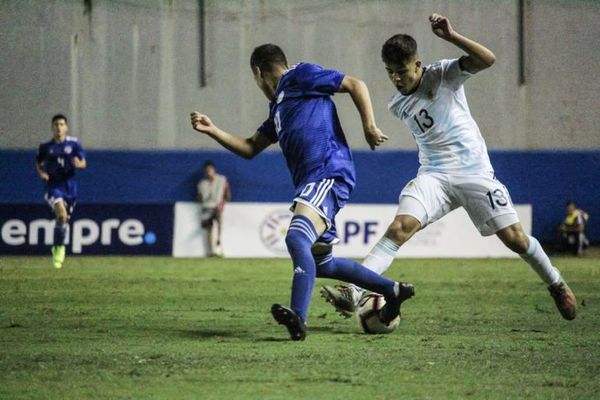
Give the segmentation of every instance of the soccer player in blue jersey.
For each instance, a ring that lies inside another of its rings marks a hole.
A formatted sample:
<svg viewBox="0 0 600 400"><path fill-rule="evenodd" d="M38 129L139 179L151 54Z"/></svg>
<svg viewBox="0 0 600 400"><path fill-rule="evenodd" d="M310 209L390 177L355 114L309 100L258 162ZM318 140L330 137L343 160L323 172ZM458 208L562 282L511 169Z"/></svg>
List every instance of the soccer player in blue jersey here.
<svg viewBox="0 0 600 400"><path fill-rule="evenodd" d="M67 223L75 205L77 196L77 185L74 179L76 169L86 168L87 164L84 151L78 139L67 135L68 129L67 118L61 114L57 114L52 119L53 139L40 144L37 155L35 165L40 178L46 183L45 199L55 213L56 220L52 250L54 268L61 268L65 258L65 240Z"/></svg>
<svg viewBox="0 0 600 400"><path fill-rule="evenodd" d="M256 48L252 54L250 64L256 83L269 100L269 115L253 136L246 138L235 136L220 129L206 115L196 112L190 114L193 128L211 137L228 150L250 160L273 143L279 142L296 189L292 207L294 213L285 241L293 263L291 308L274 303L271 309L274 319L287 327L292 340L304 340L306 333L306 323L310 299L316 276L342 280L384 295L387 302L380 314L381 320L388 324L399 314L400 304L415 294L412 285L392 281L369 270L353 260L333 257L331 249L336 240L335 215L345 205L355 184L354 163L331 97L336 92L349 93L360 115L366 139L372 149L388 139L376 126L368 90L363 81L334 70L328 70L310 63L300 63L290 67L282 50L274 44L266 44Z"/></svg>

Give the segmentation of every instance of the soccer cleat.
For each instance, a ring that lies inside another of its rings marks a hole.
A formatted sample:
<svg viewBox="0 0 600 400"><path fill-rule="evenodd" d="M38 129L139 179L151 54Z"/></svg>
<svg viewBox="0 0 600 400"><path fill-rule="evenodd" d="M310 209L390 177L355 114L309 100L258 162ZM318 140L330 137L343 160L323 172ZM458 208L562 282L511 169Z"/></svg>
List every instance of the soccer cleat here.
<svg viewBox="0 0 600 400"><path fill-rule="evenodd" d="M571 320L575 319L576 315L576 299L574 294L568 286L565 281L562 280L558 282L549 286L548 289L555 302L555 303L561 314L564 319Z"/></svg>
<svg viewBox="0 0 600 400"><path fill-rule="evenodd" d="M326 301L334 306L337 312L339 312L344 318L350 318L356 310L356 305L353 293L354 289L348 286L338 285L334 287L330 286L322 286L320 289L320 294Z"/></svg>
<svg viewBox="0 0 600 400"><path fill-rule="evenodd" d="M289 332L290 336L293 341L303 341L306 336L306 325L298 315L292 310L288 308L278 304L273 304L271 308L271 312L274 319L280 324L285 325Z"/></svg>
<svg viewBox="0 0 600 400"><path fill-rule="evenodd" d="M53 246L51 250L52 252L52 256L53 266L58 269L60 269L65 259L66 250L64 245L60 245L58 246Z"/></svg>
<svg viewBox="0 0 600 400"><path fill-rule="evenodd" d="M400 307L403 302L408 299L414 296L415 292L414 285L407 283L398 282L399 286L399 291L398 295L393 298L389 299L386 298L386 303L380 311L379 314L380 319L384 324L388 324L393 321L396 317L400 315Z"/></svg>

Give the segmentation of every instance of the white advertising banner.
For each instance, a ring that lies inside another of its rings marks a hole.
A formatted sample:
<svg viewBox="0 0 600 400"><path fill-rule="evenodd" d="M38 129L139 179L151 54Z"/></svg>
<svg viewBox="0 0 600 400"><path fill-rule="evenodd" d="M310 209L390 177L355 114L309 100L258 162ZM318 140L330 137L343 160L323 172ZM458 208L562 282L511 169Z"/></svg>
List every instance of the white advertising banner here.
<svg viewBox="0 0 600 400"><path fill-rule="evenodd" d="M230 203L225 206L222 233L222 247L225 257L288 257L284 239L292 214L287 203ZM459 208L418 233L399 250L397 257L518 257L505 247L496 236L482 237L472 223L464 209ZM334 247L334 256L363 258L383 234L395 215L397 205L363 204L349 204L336 217L337 232L341 242ZM178 202L175 206L175 219L173 253L174 257L205 257L207 247L205 231L200 227L199 208L198 204L191 202ZM530 234L532 210L530 205L515 205L517 212L526 233Z"/></svg>

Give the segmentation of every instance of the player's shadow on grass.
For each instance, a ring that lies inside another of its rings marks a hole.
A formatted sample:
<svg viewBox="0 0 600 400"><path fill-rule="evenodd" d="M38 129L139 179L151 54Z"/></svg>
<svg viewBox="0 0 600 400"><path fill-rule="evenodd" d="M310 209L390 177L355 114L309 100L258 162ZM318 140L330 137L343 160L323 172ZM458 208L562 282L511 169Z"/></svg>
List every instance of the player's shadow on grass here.
<svg viewBox="0 0 600 400"><path fill-rule="evenodd" d="M248 337L249 333L248 331L221 330L218 329L193 329L189 330L177 330L176 333L180 336L187 338L194 339L202 339L225 338L244 338Z"/></svg>
<svg viewBox="0 0 600 400"><path fill-rule="evenodd" d="M348 335L354 333L336 329L335 327L320 326L312 326L308 328L308 336L312 333L316 333L325 332L329 334L338 335ZM281 336L274 336L262 337L254 339L255 342L283 342L290 341L289 335L285 329L281 328Z"/></svg>
<svg viewBox="0 0 600 400"><path fill-rule="evenodd" d="M181 329L176 331L176 335L186 338L198 340L225 338L238 338L247 339L252 338L253 334L259 334L262 332L250 332L246 330L230 330L220 329L200 328L187 330ZM280 336L278 333L265 337L255 337L251 340L254 342L271 342L288 341L290 340L286 330L281 328ZM311 326L308 331L313 333L324 332L336 335L343 335L352 334L350 332L339 330L334 327L322 326Z"/></svg>
<svg viewBox="0 0 600 400"><path fill-rule="evenodd" d="M272 336L259 338L252 340L255 342L285 342L290 341L290 337L286 334L284 335L282 334L281 336L277 337Z"/></svg>

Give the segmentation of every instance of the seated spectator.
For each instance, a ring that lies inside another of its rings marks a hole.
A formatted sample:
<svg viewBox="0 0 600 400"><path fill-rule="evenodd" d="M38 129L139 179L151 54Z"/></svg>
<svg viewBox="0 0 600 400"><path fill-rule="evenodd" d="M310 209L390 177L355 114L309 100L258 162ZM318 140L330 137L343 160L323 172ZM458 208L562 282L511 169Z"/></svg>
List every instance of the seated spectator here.
<svg viewBox="0 0 600 400"><path fill-rule="evenodd" d="M577 255L582 255L584 249L590 244L584 233L589 216L585 211L577 208L576 204L572 201L568 201L566 204L566 216L559 228L560 234L560 247L562 251L571 253Z"/></svg>

